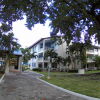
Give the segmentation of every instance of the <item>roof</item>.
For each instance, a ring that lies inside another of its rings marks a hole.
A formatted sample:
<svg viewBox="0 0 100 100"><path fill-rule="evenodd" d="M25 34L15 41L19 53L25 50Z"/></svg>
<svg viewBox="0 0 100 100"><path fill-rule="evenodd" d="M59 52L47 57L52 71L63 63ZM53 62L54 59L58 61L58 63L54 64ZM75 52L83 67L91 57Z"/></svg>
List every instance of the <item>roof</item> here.
<svg viewBox="0 0 100 100"><path fill-rule="evenodd" d="M29 49L36 45L37 44L41 41L45 39L53 38L51 37L45 37L47 38L42 38L37 41L32 45L28 47ZM60 37L58 36L52 36L55 37Z"/></svg>
<svg viewBox="0 0 100 100"><path fill-rule="evenodd" d="M100 49L100 46L98 45L99 46L95 45L92 45L92 47Z"/></svg>
<svg viewBox="0 0 100 100"><path fill-rule="evenodd" d="M22 54L21 50L16 50L12 53L15 55L22 55Z"/></svg>
<svg viewBox="0 0 100 100"><path fill-rule="evenodd" d="M29 49L36 45L37 44L41 41L45 39L48 39L52 37L45 37L47 38L42 38L37 41L29 47Z"/></svg>
<svg viewBox="0 0 100 100"><path fill-rule="evenodd" d="M22 54L21 50L16 50L11 54L22 56ZM7 50L1 50L0 48L0 51L4 51L2 52L4 53L9 53L9 51ZM0 53L3 54L1 52Z"/></svg>

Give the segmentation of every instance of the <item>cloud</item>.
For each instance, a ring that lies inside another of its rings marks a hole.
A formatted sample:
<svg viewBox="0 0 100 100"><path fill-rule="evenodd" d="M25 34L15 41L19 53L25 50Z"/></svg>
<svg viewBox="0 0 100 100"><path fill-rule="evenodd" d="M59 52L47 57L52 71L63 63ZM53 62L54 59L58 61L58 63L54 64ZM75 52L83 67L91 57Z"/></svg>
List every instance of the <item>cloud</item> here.
<svg viewBox="0 0 100 100"><path fill-rule="evenodd" d="M37 41L41 38L48 37L50 36L50 32L49 21L47 21L45 25L40 24L36 24L32 29L33 30L29 30L25 25L25 18L24 20L15 22L13 24L13 31L15 36L19 41L19 42L22 46L23 47L28 47L33 44L33 43Z"/></svg>

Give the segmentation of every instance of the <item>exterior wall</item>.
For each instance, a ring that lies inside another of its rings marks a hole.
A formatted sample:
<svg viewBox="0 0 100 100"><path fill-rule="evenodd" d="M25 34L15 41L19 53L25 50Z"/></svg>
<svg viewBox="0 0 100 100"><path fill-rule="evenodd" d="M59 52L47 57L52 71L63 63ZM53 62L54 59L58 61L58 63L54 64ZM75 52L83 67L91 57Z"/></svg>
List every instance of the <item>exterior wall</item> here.
<svg viewBox="0 0 100 100"><path fill-rule="evenodd" d="M67 56L66 53L66 43L65 42L61 45L57 45L57 47L56 51L58 54L58 55L62 57L66 57Z"/></svg>
<svg viewBox="0 0 100 100"><path fill-rule="evenodd" d="M100 44L96 43L94 47L93 48L86 51L87 57L87 64L88 70L89 68L92 69L96 69L95 62L94 60L93 60L95 56L100 56Z"/></svg>
<svg viewBox="0 0 100 100"><path fill-rule="evenodd" d="M9 63L9 71L14 72L16 69L16 71L20 71L21 73L22 69L22 56L17 56L16 58L17 62L16 60L17 64L18 65ZM18 68L15 68L16 67Z"/></svg>
<svg viewBox="0 0 100 100"><path fill-rule="evenodd" d="M30 69L34 69L42 66L42 68L45 68L46 66L45 67L46 63L50 62L48 60L44 59L44 54L47 49L51 48L55 48L53 44L51 45L53 46L48 47L50 46L47 46L45 45L51 41L49 37L48 39L44 39L42 40L31 48L31 54L33 52L37 52L34 54L38 56L35 58L31 58L33 59L29 60L28 64L30 67Z"/></svg>
<svg viewBox="0 0 100 100"><path fill-rule="evenodd" d="M59 56L64 57L68 56L66 54L66 43L64 42L63 44L59 45L55 42L54 43L50 43L49 46L47 45L50 41L51 42L50 38L46 38L48 39L44 39L35 45L31 48L31 52L33 50L38 57L34 58L33 57L30 61L29 59L29 63L30 69L34 69L40 67L43 69L47 68L49 64L49 61L48 60L43 58L44 56L45 51L49 49L54 49L56 53L57 51L58 55ZM63 66L63 70L64 69L68 67L61 65L56 67L62 67ZM43 57L39 58L39 54L40 54L43 53ZM43 42L43 48L40 48L40 44L42 44ZM34 67L34 63L36 63L35 65ZM71 69L71 64L70 67Z"/></svg>
<svg viewBox="0 0 100 100"><path fill-rule="evenodd" d="M37 52L35 54L38 56L36 58L32 58L31 61L30 59L28 63L30 67L30 69L33 69L41 67L42 69L46 69L44 68L48 67L48 65L49 61L46 59L44 59L44 52L50 48L54 49L55 51L56 52L57 52L59 56L64 57L68 56L66 54L66 43L64 42L63 44L59 45L55 43L50 43L51 39L50 41L50 38L46 38L48 39L43 39L36 44L32 47L31 48L31 52ZM100 56L100 49L98 49L98 51L95 49L91 50L87 50L86 53L88 55L93 55L91 56L95 55L93 56L98 55ZM60 68L66 69L68 66L67 66L60 65L56 67L62 67ZM87 59L87 62L91 62L89 63L94 62L90 59ZM72 69L73 65L74 64L70 64L69 69ZM77 69L78 67L79 66L74 67Z"/></svg>

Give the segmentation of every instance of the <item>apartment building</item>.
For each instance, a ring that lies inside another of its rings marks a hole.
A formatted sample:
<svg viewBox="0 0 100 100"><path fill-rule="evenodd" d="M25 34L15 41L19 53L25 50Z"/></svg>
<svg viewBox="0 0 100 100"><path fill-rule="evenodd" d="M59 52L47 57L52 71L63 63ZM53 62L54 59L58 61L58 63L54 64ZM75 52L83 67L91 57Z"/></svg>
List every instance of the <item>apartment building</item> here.
<svg viewBox="0 0 100 100"><path fill-rule="evenodd" d="M50 40L52 39L49 37L47 38L43 38L38 41L31 46L29 48L31 53L35 52L36 58L33 58L29 60L28 65L29 65L31 69L40 68L44 69L48 67L48 63L49 63L48 59L44 59L44 55L45 51L49 49L53 49L56 50L57 48L57 46L54 40Z"/></svg>
<svg viewBox="0 0 100 100"><path fill-rule="evenodd" d="M29 48L32 54L34 51L36 56L37 54L36 58L33 58L29 60L28 64L30 67L30 69L40 68L45 69L47 68L49 63L48 59L45 59L44 56L45 51L49 49L54 49L55 51L56 52L57 52L59 56L65 57L67 56L66 53L66 43L64 42L63 44L59 45L58 45L56 41L52 40L49 36L48 38L43 38L38 41L31 46ZM87 68L90 67L95 67L95 63L93 59L94 56L96 55L100 55L100 45L98 45L98 42L97 44L86 51L87 57ZM64 69L64 67L67 68L66 66L60 65L60 67ZM72 66L71 63L69 68L72 69ZM59 66L53 66L57 68ZM78 69L78 66L76 66L76 69Z"/></svg>
<svg viewBox="0 0 100 100"><path fill-rule="evenodd" d="M95 62L94 60L95 56L100 56L100 44L96 45L95 45L91 47L91 48L86 51L87 61L87 68L90 68L91 69L96 67Z"/></svg>

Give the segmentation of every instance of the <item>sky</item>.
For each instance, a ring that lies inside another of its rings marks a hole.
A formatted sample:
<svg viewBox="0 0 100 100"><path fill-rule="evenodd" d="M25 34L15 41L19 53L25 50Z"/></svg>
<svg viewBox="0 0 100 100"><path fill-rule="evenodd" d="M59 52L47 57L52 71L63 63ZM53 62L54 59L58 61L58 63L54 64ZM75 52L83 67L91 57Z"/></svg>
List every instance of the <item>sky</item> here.
<svg viewBox="0 0 100 100"><path fill-rule="evenodd" d="M36 24L32 29L33 30L29 30L25 25L26 21L25 23L25 19L23 20L20 21L20 20L13 23L13 29L14 35L18 40L18 41L21 45L23 48L31 46L33 44L40 39L45 37L49 37L50 36L50 32L49 21L47 21L45 25L40 24Z"/></svg>

